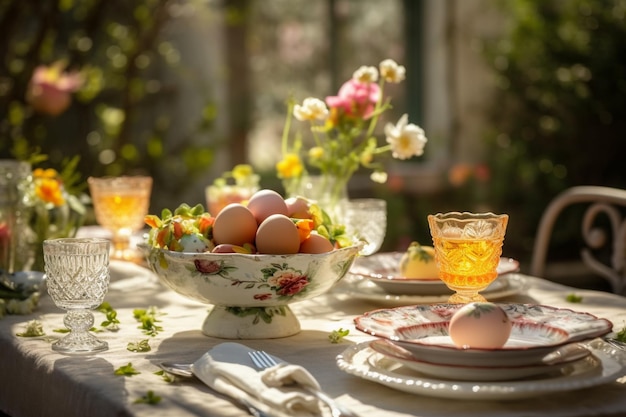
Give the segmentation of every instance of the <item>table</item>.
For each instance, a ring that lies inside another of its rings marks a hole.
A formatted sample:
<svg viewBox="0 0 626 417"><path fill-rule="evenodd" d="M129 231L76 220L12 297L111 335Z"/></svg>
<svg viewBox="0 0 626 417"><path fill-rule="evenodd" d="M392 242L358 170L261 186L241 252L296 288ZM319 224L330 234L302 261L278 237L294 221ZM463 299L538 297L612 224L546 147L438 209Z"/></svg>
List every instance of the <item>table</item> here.
<svg viewBox="0 0 626 417"><path fill-rule="evenodd" d="M48 335L54 335L53 329L63 328L63 311L54 306L49 296L43 295L37 312L28 316L9 315L0 320L0 410L13 417L78 416L248 416L245 412L197 381L184 379L170 384L154 373L159 370L156 364L161 361L191 362L209 349L225 340L207 337L199 330L209 307L186 299L163 287L149 270L134 264L111 261L112 282L106 299L118 313L121 329L117 332L105 332L97 334L109 343L109 351L89 356L64 356L51 351L49 341L17 337L29 320L40 319ZM308 369L328 393L363 416L391 417L412 416L569 416L626 416L626 377L610 384L579 391L512 401L476 401L441 399L404 393L345 373L336 366L335 357L352 344L370 340L371 336L355 331L352 320L356 315L381 307L373 302L344 297L335 291L291 306L303 326L300 333L289 338L239 341L251 347L265 350ZM501 301L537 303L579 310L610 319L618 330L626 326L626 298L608 293L575 289L534 277L525 277L529 285L528 290ZM154 337L144 336L133 316L133 309L155 306L166 315L161 316L163 330ZM127 351L127 343L149 338L152 351L145 353ZM135 404L135 400L146 394L149 389L163 398L157 405ZM341 343L333 344L327 339L330 332L339 328L350 329L350 333ZM114 370L130 362L141 374L130 377L114 375ZM566 296L572 293L582 296L582 302L578 304L567 303ZM104 314L96 312L96 326L104 319Z"/></svg>

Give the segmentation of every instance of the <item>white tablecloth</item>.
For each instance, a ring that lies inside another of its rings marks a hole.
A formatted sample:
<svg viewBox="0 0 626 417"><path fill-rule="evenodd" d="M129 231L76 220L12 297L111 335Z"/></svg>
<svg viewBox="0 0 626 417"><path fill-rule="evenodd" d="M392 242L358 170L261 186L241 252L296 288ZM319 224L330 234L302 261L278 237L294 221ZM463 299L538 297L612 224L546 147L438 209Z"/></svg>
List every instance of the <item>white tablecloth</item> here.
<svg viewBox="0 0 626 417"><path fill-rule="evenodd" d="M96 355L82 356L64 356L51 350L49 341L17 337L16 333L23 331L27 320L42 320L46 334L55 336L54 329L63 328L63 311L55 307L47 295L43 296L38 310L30 316L8 316L0 320L0 410L13 417L78 416L244 416L248 414L195 380L179 380L169 384L153 373L159 370L156 364L161 361L191 362L224 340L203 336L200 327L210 307L186 299L163 287L148 270L133 264L111 262L112 282L106 299L118 313L120 331L97 333L109 343L109 350ZM291 305L301 323L302 331L295 336L279 339L239 341L249 346L265 350L294 363L303 365L313 374L328 393L363 416L391 417L400 416L527 416L626 416L626 380L583 390L512 401L474 401L433 398L401 392L345 373L336 366L335 357L352 344L370 340L371 336L354 329L353 317L382 306L331 292L326 295ZM626 298L606 293L575 289L528 276L529 290L502 301L536 303L585 311L612 321L617 331L626 325ZM148 337L142 333L133 317L133 309L155 306L164 313L159 324L164 328L156 337ZM127 350L127 343L149 338L152 351L145 353L134 353ZM135 400L146 394L149 389L163 399L157 405L135 404ZM327 335L338 328L350 329L350 334L339 344L331 344ZM114 370L130 362L141 374L130 377L114 375ZM566 296L574 292L582 297L582 303L573 304L566 301ZM104 319L104 314L96 312L96 326Z"/></svg>

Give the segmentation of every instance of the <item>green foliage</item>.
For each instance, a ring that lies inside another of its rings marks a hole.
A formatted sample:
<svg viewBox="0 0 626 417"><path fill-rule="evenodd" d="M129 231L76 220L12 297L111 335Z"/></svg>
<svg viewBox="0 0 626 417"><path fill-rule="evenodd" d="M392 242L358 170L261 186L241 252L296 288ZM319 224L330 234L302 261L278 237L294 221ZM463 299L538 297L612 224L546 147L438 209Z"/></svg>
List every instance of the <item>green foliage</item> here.
<svg viewBox="0 0 626 417"><path fill-rule="evenodd" d="M35 1L7 0L0 3L0 112L0 157L26 159L33 153L49 155L48 164L60 170L68 162L76 164L79 172L89 175L113 175L142 172L153 176L164 194L182 193L189 179L206 171L213 161L214 144L208 142L207 136L217 115L211 93L202 82L194 83L195 92L203 101L190 105L177 101L183 80L187 83L190 77L201 78L182 59L178 44L170 39L178 20L187 17L176 12L178 0L139 0L130 2L103 0L41 0ZM32 109L26 99L27 86L36 67L50 64L60 60L66 61L68 71L80 71L86 80L82 88L72 95L72 105L58 116L39 114ZM185 1L186 7L196 7L195 18L208 18L208 9L195 0ZM190 128L182 128L176 108L183 105L190 121ZM67 155L80 154L80 161L67 161ZM173 37L181 43L185 39Z"/></svg>
<svg viewBox="0 0 626 417"><path fill-rule="evenodd" d="M626 121L626 3L618 0L544 0L511 0L501 2L506 16L510 19L510 29L506 36L490 46L488 58L497 75L500 93L493 111L493 130L490 134L491 166L494 177L489 200L500 206L496 209L516 208L524 218L518 234L531 242L542 211L557 193L567 187L577 185L602 185L623 187L626 182L622 159L626 149L623 133Z"/></svg>

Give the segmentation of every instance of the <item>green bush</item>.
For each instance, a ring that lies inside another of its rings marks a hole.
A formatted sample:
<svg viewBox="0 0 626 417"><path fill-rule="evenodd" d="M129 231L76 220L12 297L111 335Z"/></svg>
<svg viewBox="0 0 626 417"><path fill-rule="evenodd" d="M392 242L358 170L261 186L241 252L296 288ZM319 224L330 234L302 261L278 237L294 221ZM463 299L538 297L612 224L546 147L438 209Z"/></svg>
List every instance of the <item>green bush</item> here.
<svg viewBox="0 0 626 417"><path fill-rule="evenodd" d="M489 134L490 164L493 175L489 198L500 210L515 212L506 243L516 242L527 253L532 244L541 213L554 196L567 187L578 185L602 185L626 188L626 171L624 167L626 115L626 2L617 0L509 0L501 3L506 16L510 19L510 31L489 48L488 59L498 77L499 92L492 115L493 130ZM558 240L566 245L578 230L567 228L559 231Z"/></svg>

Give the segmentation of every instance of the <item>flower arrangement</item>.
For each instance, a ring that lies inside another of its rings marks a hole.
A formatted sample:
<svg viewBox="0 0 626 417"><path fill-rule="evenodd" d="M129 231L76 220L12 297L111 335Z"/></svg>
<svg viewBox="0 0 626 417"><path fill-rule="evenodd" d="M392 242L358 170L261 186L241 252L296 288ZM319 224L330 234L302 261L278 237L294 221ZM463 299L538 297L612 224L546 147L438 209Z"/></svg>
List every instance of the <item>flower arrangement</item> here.
<svg viewBox="0 0 626 417"><path fill-rule="evenodd" d="M282 158L276 165L278 177L282 179L287 194L295 195L304 177L310 174L318 174L328 179L327 187L332 187L331 192L337 198L355 172L361 167L372 170L370 178L375 182L384 183L387 177L383 164L376 160L377 156L388 153L394 158L403 160L422 155L427 139L422 128L414 124L408 122L408 115L404 114L396 124L388 123L384 129L386 140L385 145L380 145L374 133L380 116L391 107L391 99L384 94L385 83L399 83L405 79L405 68L389 58L379 63L379 68L364 65L354 72L352 78L343 84L336 96L326 97L325 101L310 97L305 99L302 104L290 103L282 137ZM306 151L300 132L291 140L292 115L298 120L309 123L314 145Z"/></svg>
<svg viewBox="0 0 626 417"><path fill-rule="evenodd" d="M80 157L76 156L71 159L64 161L64 169L60 172L51 168L46 169L38 168L34 169L30 180L21 186L23 198L22 205L25 215L25 232L24 240L34 250L34 254L26 249L21 255L25 258L21 260L22 269L27 268L43 271L43 259L42 244L45 239L74 236L84 220L86 209L78 196L80 188L77 183L80 176L75 170ZM30 256L34 259L26 259Z"/></svg>

